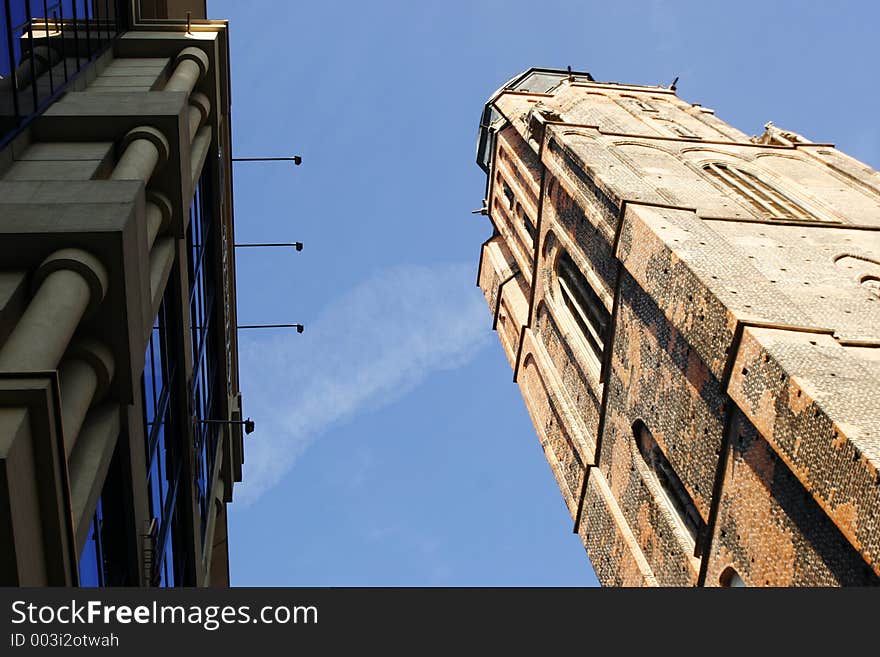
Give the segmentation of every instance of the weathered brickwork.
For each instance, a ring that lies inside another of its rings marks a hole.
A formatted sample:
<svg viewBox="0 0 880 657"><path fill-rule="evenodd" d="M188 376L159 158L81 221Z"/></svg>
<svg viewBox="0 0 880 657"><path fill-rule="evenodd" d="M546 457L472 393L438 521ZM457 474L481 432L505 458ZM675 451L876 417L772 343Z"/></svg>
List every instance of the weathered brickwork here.
<svg viewBox="0 0 880 657"><path fill-rule="evenodd" d="M541 443L564 497L571 516L576 516L583 476L585 468L563 420L551 395L550 389L542 376L537 358L532 352L525 356L520 376L520 386L536 427Z"/></svg>
<svg viewBox="0 0 880 657"><path fill-rule="evenodd" d="M880 570L880 525L877 521L877 511L880 504L880 477L877 465L880 461L880 381L873 370L861 366L857 359L849 357L836 341L828 336L767 329L747 328L731 378L731 395L743 412L797 475L808 494L812 494L854 546L876 570Z"/></svg>
<svg viewBox="0 0 880 657"><path fill-rule="evenodd" d="M724 570L732 565L748 585L782 586L803 585L821 586L878 584L878 577L822 510L783 461L742 413L736 410L731 427L731 450L726 465L723 489L706 581L708 586L718 586Z"/></svg>
<svg viewBox="0 0 880 657"><path fill-rule="evenodd" d="M597 576L603 585L622 586L657 586L658 582L637 540L620 510L600 471L592 467L584 500L578 532L590 557Z"/></svg>
<svg viewBox="0 0 880 657"><path fill-rule="evenodd" d="M538 308L536 324L539 341L546 350L547 354L561 381L562 392L566 393L579 420L583 425L584 431L578 433L578 437L583 437L581 453L587 461L592 462L594 458L595 446L595 437L598 433L601 400L595 388L589 384L591 377L577 360L572 343L576 344L575 337L570 333L563 335L558 328L545 302Z"/></svg>
<svg viewBox="0 0 880 657"><path fill-rule="evenodd" d="M594 82L589 74L533 69L514 79L488 101L477 156L487 175L487 209L495 234L483 247L478 279L553 474L601 584L623 586L789 586L878 585L880 577L880 173L833 148L768 124L760 137L751 138L717 118L712 110L685 102L668 89Z"/></svg>

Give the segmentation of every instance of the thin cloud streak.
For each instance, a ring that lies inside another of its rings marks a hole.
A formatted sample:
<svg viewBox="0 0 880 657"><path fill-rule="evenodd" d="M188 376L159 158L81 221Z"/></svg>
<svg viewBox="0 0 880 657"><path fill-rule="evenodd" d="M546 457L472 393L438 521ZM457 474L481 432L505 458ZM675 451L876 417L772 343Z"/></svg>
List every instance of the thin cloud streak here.
<svg viewBox="0 0 880 657"><path fill-rule="evenodd" d="M283 478L310 444L331 427L350 420L362 411L379 409L403 397L435 371L458 368L471 360L491 339L485 302L474 284L474 271L471 263L434 266L403 266L385 269L329 304L314 321L308 322L304 334L284 333L270 339L243 336L240 352L244 413L254 418L257 430L246 439L244 482L235 489L244 503L248 505Z"/></svg>

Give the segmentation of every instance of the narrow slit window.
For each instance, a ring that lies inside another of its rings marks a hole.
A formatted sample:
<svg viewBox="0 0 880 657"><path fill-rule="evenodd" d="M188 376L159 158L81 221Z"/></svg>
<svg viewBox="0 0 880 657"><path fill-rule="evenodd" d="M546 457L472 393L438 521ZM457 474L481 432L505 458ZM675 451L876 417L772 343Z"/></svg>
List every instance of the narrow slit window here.
<svg viewBox="0 0 880 657"><path fill-rule="evenodd" d="M610 321L610 314L601 300L567 252L562 252L557 260L556 273L563 302L598 360L601 361L605 338Z"/></svg>
<svg viewBox="0 0 880 657"><path fill-rule="evenodd" d="M525 212L520 209L522 220L526 231L534 243L536 236L536 228L533 222L529 216Z"/></svg>
<svg viewBox="0 0 880 657"><path fill-rule="evenodd" d="M762 179L736 166L726 163L711 163L702 167L718 184L759 214L772 219L785 220L814 221L818 218L796 201Z"/></svg>
<svg viewBox="0 0 880 657"><path fill-rule="evenodd" d="M696 542L701 534L704 526L703 521L690 495L647 427L641 420L634 422L633 429L634 436L640 454L658 482L667 506L672 509L689 536Z"/></svg>
<svg viewBox="0 0 880 657"><path fill-rule="evenodd" d="M503 180L502 187L503 193L508 202L508 208L512 210L514 208L515 200L514 194L511 188L507 182Z"/></svg>
<svg viewBox="0 0 880 657"><path fill-rule="evenodd" d="M627 95L623 95L620 97L627 99L631 104L635 106L639 109L643 111L650 112L657 112L658 110L647 100L639 98L635 96Z"/></svg>

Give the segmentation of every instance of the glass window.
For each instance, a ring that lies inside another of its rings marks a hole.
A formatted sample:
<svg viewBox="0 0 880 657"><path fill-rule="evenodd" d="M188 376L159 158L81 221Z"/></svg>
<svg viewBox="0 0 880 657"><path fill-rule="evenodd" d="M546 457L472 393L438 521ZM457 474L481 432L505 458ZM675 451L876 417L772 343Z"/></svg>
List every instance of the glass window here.
<svg viewBox="0 0 880 657"><path fill-rule="evenodd" d="M147 482L150 513L153 520L153 568L151 585L173 586L183 581L173 553L175 543L174 535L177 531L177 492L181 478L182 466L181 446L178 438L180 434L174 421L174 401L173 388L177 383L178 369L173 357L173 342L171 332L179 323L173 316L176 300L173 282L169 284L154 324L144 358L144 370L142 380L146 445L148 457Z"/></svg>
<svg viewBox="0 0 880 657"><path fill-rule="evenodd" d="M132 585L138 581L132 575L129 559L131 543L134 539L128 530L126 518L130 517L130 510L124 490L130 480L121 461L124 450L115 449L89 528L87 538L78 560L79 581L81 587L94 587Z"/></svg>
<svg viewBox="0 0 880 657"><path fill-rule="evenodd" d="M190 298L191 344L193 357L192 380L192 407L195 415L194 430L198 504L203 539L210 510L210 496L215 457L219 436L219 425L201 421L215 419L215 405L217 382L216 330L213 323L216 298L214 275L218 268L214 256L216 232L211 229L212 211L210 189L210 174L207 167L196 188L190 211L190 221L187 233L188 270L190 275Z"/></svg>
<svg viewBox="0 0 880 657"><path fill-rule="evenodd" d="M91 523L87 539L79 559L79 582L81 587L99 587L104 586L104 573L101 537L102 533L103 517L101 499L99 498L96 510Z"/></svg>
<svg viewBox="0 0 880 657"><path fill-rule="evenodd" d="M67 83L100 54L126 29L127 0L9 0L0 3L0 23L4 27L0 36L0 145L9 141L19 129L60 95Z"/></svg>

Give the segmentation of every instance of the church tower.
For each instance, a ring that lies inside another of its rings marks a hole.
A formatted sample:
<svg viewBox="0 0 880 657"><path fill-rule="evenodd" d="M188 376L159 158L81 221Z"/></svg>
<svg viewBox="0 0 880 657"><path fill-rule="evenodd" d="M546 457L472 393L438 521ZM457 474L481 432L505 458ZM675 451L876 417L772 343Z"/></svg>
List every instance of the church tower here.
<svg viewBox="0 0 880 657"><path fill-rule="evenodd" d="M880 173L833 148L768 124L762 136L750 137L718 119L710 109L681 100L672 88L597 82L586 72L531 69L509 81L488 100L481 118L477 162L488 176L483 210L494 230L481 249L478 277L498 334L577 532L603 586L797 586L878 584L880 574Z"/></svg>

